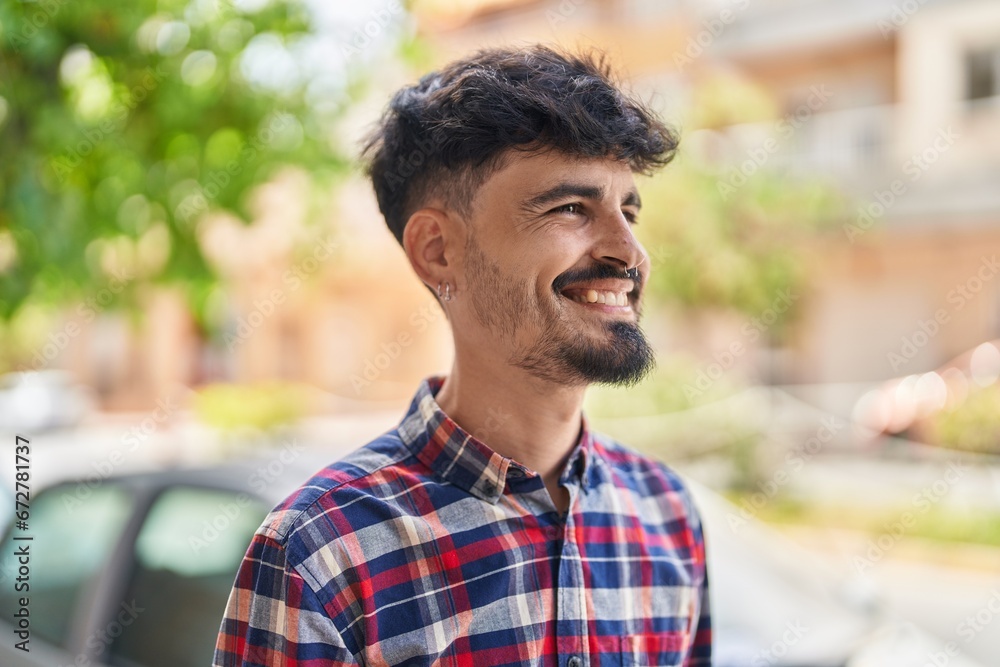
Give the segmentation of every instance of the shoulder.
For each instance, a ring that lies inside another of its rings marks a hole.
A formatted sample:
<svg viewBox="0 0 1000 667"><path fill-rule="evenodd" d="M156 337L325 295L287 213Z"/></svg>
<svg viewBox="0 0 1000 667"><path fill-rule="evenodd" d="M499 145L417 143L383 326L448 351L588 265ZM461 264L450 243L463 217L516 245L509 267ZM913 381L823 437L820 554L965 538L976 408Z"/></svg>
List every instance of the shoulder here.
<svg viewBox="0 0 1000 667"><path fill-rule="evenodd" d="M424 476L425 470L401 439L396 429L392 429L352 452L318 471L271 510L258 529L257 534L268 538L284 549L294 536L320 522L327 540L345 532L356 530L365 513L371 511L371 502L386 502L412 485L415 479Z"/></svg>
<svg viewBox="0 0 1000 667"><path fill-rule="evenodd" d="M677 515L684 517L693 524L700 527L700 517L688 484L674 468L663 461L647 455L602 433L594 432L595 449L604 463L608 465L616 484L625 486L630 491L645 500L667 505Z"/></svg>
<svg viewBox="0 0 1000 667"><path fill-rule="evenodd" d="M631 482L639 486L638 490L650 493L677 492L687 494L688 490L680 474L665 462L649 456L602 433L594 432L595 450L612 470L622 475Z"/></svg>

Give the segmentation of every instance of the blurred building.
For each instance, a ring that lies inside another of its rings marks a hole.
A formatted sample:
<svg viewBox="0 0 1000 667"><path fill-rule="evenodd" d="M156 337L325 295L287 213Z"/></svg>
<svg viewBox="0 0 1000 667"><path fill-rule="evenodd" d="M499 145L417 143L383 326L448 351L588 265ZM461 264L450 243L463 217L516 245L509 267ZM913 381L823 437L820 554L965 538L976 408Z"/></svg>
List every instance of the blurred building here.
<svg viewBox="0 0 1000 667"><path fill-rule="evenodd" d="M790 2L745 15L718 39L716 52L785 100L787 112L794 114L809 90L819 86L828 90L830 99L791 135L775 161L791 171L822 173L844 186L862 202L843 226L843 241L828 247L802 329L796 380L824 382L878 379L929 370L1000 332L1000 264L996 264L1000 249L1000 6L996 2L956 0L935 2ZM753 136L753 127L732 128L733 135Z"/></svg>

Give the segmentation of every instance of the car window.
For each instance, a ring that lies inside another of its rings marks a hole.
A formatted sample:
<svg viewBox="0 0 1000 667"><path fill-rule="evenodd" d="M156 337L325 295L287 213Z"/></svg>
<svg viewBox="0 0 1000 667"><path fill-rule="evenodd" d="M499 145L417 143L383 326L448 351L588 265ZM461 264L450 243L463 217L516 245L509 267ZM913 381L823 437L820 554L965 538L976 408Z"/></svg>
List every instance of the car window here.
<svg viewBox="0 0 1000 667"><path fill-rule="evenodd" d="M150 667L180 667L210 664L218 631L237 569L255 531L270 509L246 494L179 486L164 492L155 501L140 531L135 546L135 566L119 619L124 627L111 646L111 664Z"/></svg>
<svg viewBox="0 0 1000 667"><path fill-rule="evenodd" d="M119 486L106 484L93 489L83 485L67 485L55 487L32 498L28 530L12 529L5 538L0 566L0 608L7 610L19 608L15 601L20 597L29 597L32 635L67 649L73 614L82 594L95 579L112 551L118 543L124 526L132 511L132 496ZM29 549L29 571L27 581L20 581L17 549ZM13 538L31 536L33 540L27 541Z"/></svg>

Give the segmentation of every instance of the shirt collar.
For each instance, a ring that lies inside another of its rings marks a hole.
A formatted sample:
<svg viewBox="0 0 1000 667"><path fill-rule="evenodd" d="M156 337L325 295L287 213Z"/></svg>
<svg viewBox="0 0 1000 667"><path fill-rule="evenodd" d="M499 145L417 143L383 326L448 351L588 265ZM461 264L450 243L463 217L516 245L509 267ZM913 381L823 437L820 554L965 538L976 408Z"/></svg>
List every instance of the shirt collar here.
<svg viewBox="0 0 1000 667"><path fill-rule="evenodd" d="M491 503L496 503L502 495L508 474L531 476L538 474L511 458L503 456L467 432L443 412L435 398L445 379L444 375L433 375L425 378L420 384L398 429L405 444L413 451L417 458L445 480ZM579 472L579 484L585 486L594 456L594 438L585 415L581 414L581 434L561 476L564 480Z"/></svg>

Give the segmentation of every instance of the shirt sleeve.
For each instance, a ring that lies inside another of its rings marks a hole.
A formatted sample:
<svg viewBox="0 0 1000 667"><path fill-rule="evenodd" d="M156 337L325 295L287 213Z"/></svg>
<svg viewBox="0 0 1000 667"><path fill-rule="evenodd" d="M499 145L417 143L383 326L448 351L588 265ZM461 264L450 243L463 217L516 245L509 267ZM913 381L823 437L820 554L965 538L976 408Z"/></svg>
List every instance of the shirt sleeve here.
<svg viewBox="0 0 1000 667"><path fill-rule="evenodd" d="M274 539L258 533L254 538L241 564L225 610L214 654L213 667L343 667L360 665L346 647L341 636L317 595L293 567L289 567L284 548Z"/></svg>
<svg viewBox="0 0 1000 667"><path fill-rule="evenodd" d="M712 661L712 634L710 614L710 608L708 575L706 571L700 594L700 611L694 633L694 637L688 659L684 662L685 667L711 667Z"/></svg>
<svg viewBox="0 0 1000 667"><path fill-rule="evenodd" d="M687 660L683 663L685 667L711 667L712 661L712 630L709 580L705 544L705 539L700 518L693 502L689 497L692 529L695 540L695 561L700 567L702 575L699 596L699 611L697 620L693 630L693 640Z"/></svg>

